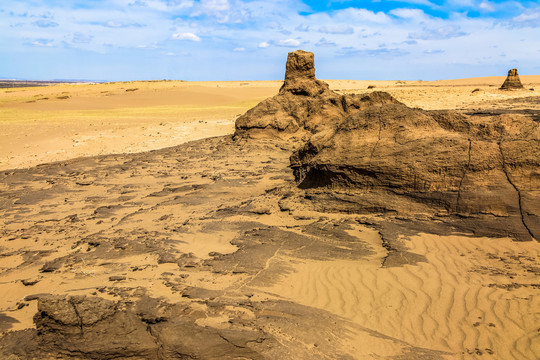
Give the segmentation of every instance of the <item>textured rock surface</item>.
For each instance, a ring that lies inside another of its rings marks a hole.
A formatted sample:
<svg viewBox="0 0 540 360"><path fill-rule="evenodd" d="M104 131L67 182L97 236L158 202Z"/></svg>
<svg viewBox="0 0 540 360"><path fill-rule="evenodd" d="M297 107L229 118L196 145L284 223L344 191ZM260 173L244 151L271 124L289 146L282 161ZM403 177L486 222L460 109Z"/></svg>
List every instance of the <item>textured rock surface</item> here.
<svg viewBox="0 0 540 360"><path fill-rule="evenodd" d="M259 104L236 121L236 137L259 135L288 137L292 134L309 141L291 156L291 165L300 188L317 190L314 199L326 212L334 210L363 213L382 212L418 219L422 216L434 216L457 223L467 231L493 236L509 236L523 240L540 237L540 130L534 118L523 116L466 116L458 112L442 111L426 111L407 107L385 92L375 92L365 95L339 95L329 90L327 85L316 80L312 53L298 51L288 54L285 82L278 95ZM512 69L503 87L510 88L521 85L516 69ZM347 191L347 200L337 200L335 195Z"/></svg>
<svg viewBox="0 0 540 360"><path fill-rule="evenodd" d="M508 73L507 77L500 88L500 89L505 90L519 89L523 89L524 88L520 80L517 69L512 69L508 71Z"/></svg>
<svg viewBox="0 0 540 360"><path fill-rule="evenodd" d="M327 342L329 336L346 336L347 332L358 331L367 339L384 342L389 346L415 356L428 356L433 359L440 359L441 352L422 349L346 322L326 312L284 301L273 301L240 303L234 302L200 301L195 305L187 303L169 304L153 298L143 297L137 301L111 301L97 297L75 296L51 296L40 298L38 305L39 310L34 319L38 331L32 330L9 333L0 338L0 357L11 359L92 359L96 360L115 359L149 360L188 359L289 359L308 358L321 359L328 358L353 359L348 348L339 342ZM205 325L207 320L225 317L229 320L223 325L215 324ZM313 342L320 344L315 352L305 345ZM284 334L295 332L293 337Z"/></svg>
<svg viewBox="0 0 540 360"><path fill-rule="evenodd" d="M320 194L348 191L349 201L343 210L365 213L370 212L387 212L415 218L427 215L457 221L464 227L478 234L496 236L509 236L523 240L540 237L540 129L537 123L528 118L503 116L499 117L467 117L454 112L413 110L399 103L365 109L343 119L332 131L314 135L306 145L291 157L291 164L299 186L306 189L319 189ZM326 208L332 208L331 201L327 201Z"/></svg>
<svg viewBox="0 0 540 360"><path fill-rule="evenodd" d="M235 126L235 138L271 137L275 136L286 137L306 138L313 133L322 131L330 125L338 121L346 115L375 104L396 103L399 102L387 94L379 92L364 96L360 95L341 95L329 90L328 84L315 78L314 55L310 52L300 50L289 53L286 68L286 74L284 83L277 96L266 99L237 119Z"/></svg>

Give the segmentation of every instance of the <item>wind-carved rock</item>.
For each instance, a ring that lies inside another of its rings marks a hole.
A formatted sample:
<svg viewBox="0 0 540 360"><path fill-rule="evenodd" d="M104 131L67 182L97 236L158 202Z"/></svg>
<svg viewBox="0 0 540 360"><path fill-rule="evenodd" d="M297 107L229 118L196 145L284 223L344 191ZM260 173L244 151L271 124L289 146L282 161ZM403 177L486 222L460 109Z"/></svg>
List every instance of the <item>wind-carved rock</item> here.
<svg viewBox="0 0 540 360"><path fill-rule="evenodd" d="M300 50L288 54L284 84L276 96L266 99L237 119L235 125L235 138L280 137L305 140L315 133L321 132L347 115L358 110L375 104L380 105L387 103L400 103L387 94L379 92L374 92L367 95L341 95L329 89L329 85L315 78L314 53Z"/></svg>
<svg viewBox="0 0 540 360"><path fill-rule="evenodd" d="M291 164L298 186L308 192L311 204L320 207L322 211L341 211L357 213L388 213L411 219L430 218L451 223L462 229L487 236L509 236L521 240L540 239L540 129L532 118L467 116L455 111L426 111L408 107L384 92L374 92L362 95L340 95L330 90L327 84L316 79L313 53L298 51L288 54L285 81L278 95L263 101L236 121L236 138L267 137L295 138L306 141L291 155ZM516 69L510 71L506 84L521 86Z"/></svg>
<svg viewBox="0 0 540 360"><path fill-rule="evenodd" d="M520 80L517 69L512 69L508 71L508 73L507 77L504 82L500 88L501 90L505 90L522 89L524 88Z"/></svg>
<svg viewBox="0 0 540 360"><path fill-rule="evenodd" d="M289 53L286 65L285 81L280 90L279 94L291 93L295 95L316 96L324 92L329 90L328 84L322 81L317 80L315 76L314 55L312 52L308 52L301 50Z"/></svg>

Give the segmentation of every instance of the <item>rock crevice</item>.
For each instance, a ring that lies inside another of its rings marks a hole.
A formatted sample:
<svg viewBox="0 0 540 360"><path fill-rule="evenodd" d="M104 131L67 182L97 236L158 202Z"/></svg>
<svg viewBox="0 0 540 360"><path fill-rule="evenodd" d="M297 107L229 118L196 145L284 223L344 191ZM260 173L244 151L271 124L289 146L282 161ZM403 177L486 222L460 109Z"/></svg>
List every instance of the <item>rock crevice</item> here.
<svg viewBox="0 0 540 360"><path fill-rule="evenodd" d="M498 146L500 151L502 162L502 169L505 175L508 182L515 190L517 194L517 201L519 208L519 212L521 217L521 221L524 227L527 231L530 234L531 238L535 238L535 235L529 227L526 222L524 213L523 204L523 200L522 195L520 190L512 180L510 175L508 171L503 150L499 141Z"/></svg>

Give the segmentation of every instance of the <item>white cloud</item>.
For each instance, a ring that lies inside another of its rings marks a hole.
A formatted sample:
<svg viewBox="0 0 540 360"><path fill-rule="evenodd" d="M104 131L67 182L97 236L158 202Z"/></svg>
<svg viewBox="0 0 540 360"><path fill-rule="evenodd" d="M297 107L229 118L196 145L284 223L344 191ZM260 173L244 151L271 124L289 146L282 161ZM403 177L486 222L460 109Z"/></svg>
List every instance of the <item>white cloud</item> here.
<svg viewBox="0 0 540 360"><path fill-rule="evenodd" d="M424 54L428 55L439 54L443 54L444 52L444 50L436 49L428 49L424 51Z"/></svg>
<svg viewBox="0 0 540 360"><path fill-rule="evenodd" d="M270 47L270 44L267 42L262 42L258 44L258 47L261 48L266 48Z"/></svg>
<svg viewBox="0 0 540 360"><path fill-rule="evenodd" d="M110 20L109 21L103 22L96 22L95 24L111 28L119 28L138 27L145 27L146 25L142 23L138 23L134 22L135 23L123 22L122 22Z"/></svg>
<svg viewBox="0 0 540 360"><path fill-rule="evenodd" d="M533 28L540 27L540 7L534 9L529 9L520 14L520 15L513 18L511 24L516 25L522 27L528 26Z"/></svg>
<svg viewBox="0 0 540 360"><path fill-rule="evenodd" d="M383 12L375 12L365 9L353 8L349 8L336 12L335 18L338 23L359 23L363 24L368 23L375 23L380 24L389 23L391 20L389 16Z"/></svg>
<svg viewBox="0 0 540 360"><path fill-rule="evenodd" d="M484 1L483 1L477 6L482 10L487 12L491 12L495 11L495 8L493 4L486 0Z"/></svg>
<svg viewBox="0 0 540 360"><path fill-rule="evenodd" d="M286 40L281 40L277 42L278 47L279 46L286 47L296 47L301 45L301 43L299 40L295 39L284 39Z"/></svg>
<svg viewBox="0 0 540 360"><path fill-rule="evenodd" d="M173 34L173 38L179 40L187 40L196 42L200 42L201 40L201 38L193 33L175 33L177 34Z"/></svg>
<svg viewBox="0 0 540 360"><path fill-rule="evenodd" d="M246 49L242 47L237 47L232 50L235 52L242 52L246 51Z"/></svg>
<svg viewBox="0 0 540 360"><path fill-rule="evenodd" d="M53 40L49 39L35 39L35 40L30 42L30 45L37 47L53 47Z"/></svg>
<svg viewBox="0 0 540 360"><path fill-rule="evenodd" d="M51 20L45 19L39 19L41 20L34 21L32 24L36 26L44 28L51 27L55 27L59 26L59 24Z"/></svg>
<svg viewBox="0 0 540 360"><path fill-rule="evenodd" d="M432 7L436 7L436 5L430 1L426 0L393 0L395 1L404 2L410 4L418 5L422 5Z"/></svg>
<svg viewBox="0 0 540 360"><path fill-rule="evenodd" d="M315 45L318 47L325 47L336 46L337 44L335 42L329 41L325 38L324 37L320 39L319 40Z"/></svg>
<svg viewBox="0 0 540 360"><path fill-rule="evenodd" d="M423 10L419 9L418 9L397 8L399 9L394 9L389 12L389 14L393 15L400 18L407 19L412 19L419 20L425 18L426 15Z"/></svg>
<svg viewBox="0 0 540 360"><path fill-rule="evenodd" d="M297 31L304 32L308 32L310 29L311 28L307 25L305 24L301 24L299 25L294 29Z"/></svg>
<svg viewBox="0 0 540 360"><path fill-rule="evenodd" d="M93 38L93 36L91 35L87 35L80 32L77 32L73 34L72 42L74 43L81 44L87 44L91 42Z"/></svg>
<svg viewBox="0 0 540 360"><path fill-rule="evenodd" d="M409 34L409 39L430 40L443 40L458 37L462 37L468 35L466 32L462 31L460 27L456 25L447 25L442 27L434 28L428 28L424 27L421 32L414 32Z"/></svg>
<svg viewBox="0 0 540 360"><path fill-rule="evenodd" d="M201 9L204 11L209 12L215 12L226 11L230 9L230 5L228 0L202 0L200 1L201 5Z"/></svg>

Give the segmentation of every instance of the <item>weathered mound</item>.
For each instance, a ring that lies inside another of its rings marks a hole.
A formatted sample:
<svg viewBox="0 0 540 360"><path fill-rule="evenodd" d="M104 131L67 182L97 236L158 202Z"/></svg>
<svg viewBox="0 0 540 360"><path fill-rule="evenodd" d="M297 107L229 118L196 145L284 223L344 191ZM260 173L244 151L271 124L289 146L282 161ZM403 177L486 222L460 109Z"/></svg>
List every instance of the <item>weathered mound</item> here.
<svg viewBox="0 0 540 360"><path fill-rule="evenodd" d="M500 88L502 90L522 89L524 88L520 80L517 69L512 69L508 71L508 73L507 77L504 82Z"/></svg>
<svg viewBox="0 0 540 360"><path fill-rule="evenodd" d="M299 187L307 189L319 189L320 202L328 210L334 209L357 212L388 212L416 218L420 215L437 216L441 218L458 218L467 229L486 235L509 236L523 240L540 237L540 130L537 123L527 118L495 117L469 117L453 112L413 109L401 104L389 104L382 106L366 108L343 119L333 130L314 135L303 148L293 154L291 164ZM331 203L341 190L347 194L345 201Z"/></svg>
<svg viewBox="0 0 540 360"><path fill-rule="evenodd" d="M300 188L316 190L308 197L324 211L371 212L388 212L415 219L436 216L459 224L460 228L480 234L494 236L509 236L523 240L540 237L540 129L534 119L527 117L468 117L457 112L443 111L427 111L409 108L384 92L375 92L365 95L340 95L330 90L327 84L316 79L313 54L299 50L288 55L285 81L278 95L262 102L239 118L236 123L236 137L276 136L309 140L303 147L291 156L291 165ZM511 70L503 88L522 87L516 69Z"/></svg>
<svg viewBox="0 0 540 360"><path fill-rule="evenodd" d="M134 304L127 302L115 302L97 297L75 296L49 296L38 299L38 313L34 316L37 332L15 333L9 338L4 338L0 356L6 349L20 358L29 359L40 358L107 359L159 360L164 359L235 359L240 358L261 359L265 358L256 349L262 341L263 333L258 331L244 328L219 330L214 328L199 326L194 322L201 315L187 306L167 304L147 297ZM254 345L248 346L251 341Z"/></svg>
<svg viewBox="0 0 540 360"><path fill-rule="evenodd" d="M286 68L285 81L278 94L272 98L266 99L237 119L235 126L235 138L256 137L294 137L307 139L311 134L321 131L345 117L354 112L377 104L400 103L384 92L374 92L368 95L341 95L329 90L329 85L315 78L314 53L299 50L289 53Z"/></svg>

